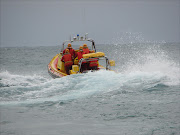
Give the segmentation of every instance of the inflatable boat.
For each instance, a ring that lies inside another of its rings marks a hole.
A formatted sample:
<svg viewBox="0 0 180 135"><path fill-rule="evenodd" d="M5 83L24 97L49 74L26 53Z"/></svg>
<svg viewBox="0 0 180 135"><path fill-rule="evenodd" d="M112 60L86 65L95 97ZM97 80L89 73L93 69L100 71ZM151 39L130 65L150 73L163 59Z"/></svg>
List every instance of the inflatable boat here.
<svg viewBox="0 0 180 135"><path fill-rule="evenodd" d="M60 60L63 56L63 50L65 49L65 45L69 43L82 42L90 42L91 50L92 51L89 51L94 53L83 54L83 59L82 57L79 61L77 57L74 59L72 67L70 71L69 72L70 75L75 74L86 73L90 71L105 70L111 70L110 68L111 66L115 66L115 61L111 60L108 59L103 52L97 52L96 49L94 40L87 38L87 34L86 33L85 37L79 37L79 35L76 36L78 37L74 37L73 40L65 40L67 41L63 42L61 52L52 58L52 59L48 65L48 72L52 78L58 78L63 77L68 75L66 72L64 64L64 62ZM82 70L82 65L85 61L87 64L95 60L96 60L98 65L97 68L93 69L94 70L90 69ZM74 49L76 54L77 51L78 53L78 49ZM81 43L82 44L78 44L79 46L83 44ZM74 48L73 46L72 44L72 48ZM77 46L77 44L75 45Z"/></svg>

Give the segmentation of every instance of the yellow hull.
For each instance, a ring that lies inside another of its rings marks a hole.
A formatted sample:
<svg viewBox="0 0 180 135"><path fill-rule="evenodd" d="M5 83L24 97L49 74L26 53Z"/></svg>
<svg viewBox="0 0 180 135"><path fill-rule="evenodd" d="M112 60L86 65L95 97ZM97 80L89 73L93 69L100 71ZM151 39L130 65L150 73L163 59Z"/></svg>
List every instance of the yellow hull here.
<svg viewBox="0 0 180 135"><path fill-rule="evenodd" d="M61 56L62 58L61 54L58 54L55 56L54 57L50 62L48 65L48 71L50 75L54 78L58 78L63 77L68 75L65 73L65 69L64 71L63 68L60 70L58 69L61 69L57 67L60 67L58 65L58 61L60 61ZM63 64L65 63L61 62L62 63L62 67L65 65Z"/></svg>

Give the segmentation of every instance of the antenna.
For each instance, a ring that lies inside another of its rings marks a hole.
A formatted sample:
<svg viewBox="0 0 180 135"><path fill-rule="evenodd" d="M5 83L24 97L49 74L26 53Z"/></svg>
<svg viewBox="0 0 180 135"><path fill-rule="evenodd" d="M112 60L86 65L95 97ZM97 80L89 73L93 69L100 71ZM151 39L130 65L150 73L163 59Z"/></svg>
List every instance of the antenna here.
<svg viewBox="0 0 180 135"><path fill-rule="evenodd" d="M88 33L86 33L85 36L85 40L89 39L88 38Z"/></svg>
<svg viewBox="0 0 180 135"><path fill-rule="evenodd" d="M70 42L71 40L71 34L70 36Z"/></svg>

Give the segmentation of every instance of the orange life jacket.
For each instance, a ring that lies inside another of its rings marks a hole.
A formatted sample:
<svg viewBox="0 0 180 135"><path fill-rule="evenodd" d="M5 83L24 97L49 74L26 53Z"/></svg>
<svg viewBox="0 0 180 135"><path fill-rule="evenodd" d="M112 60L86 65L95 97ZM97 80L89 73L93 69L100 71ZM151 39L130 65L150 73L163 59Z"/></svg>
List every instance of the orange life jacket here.
<svg viewBox="0 0 180 135"><path fill-rule="evenodd" d="M83 54L86 54L83 52L79 52L81 51L77 52L78 60L79 61L82 57L83 59Z"/></svg>
<svg viewBox="0 0 180 135"><path fill-rule="evenodd" d="M90 52L88 48L83 48L83 52L86 54L88 54Z"/></svg>
<svg viewBox="0 0 180 135"><path fill-rule="evenodd" d="M61 60L62 62L64 59L65 65L66 66L68 66L73 64L71 54L69 52L68 54L64 54Z"/></svg>
<svg viewBox="0 0 180 135"><path fill-rule="evenodd" d="M83 52L79 52L81 51L77 52L78 59L78 63L80 59L83 58L83 54L86 54ZM88 63L85 61L81 62L84 63Z"/></svg>
<svg viewBox="0 0 180 135"><path fill-rule="evenodd" d="M89 67L93 67L98 66L98 60L96 59L90 59Z"/></svg>

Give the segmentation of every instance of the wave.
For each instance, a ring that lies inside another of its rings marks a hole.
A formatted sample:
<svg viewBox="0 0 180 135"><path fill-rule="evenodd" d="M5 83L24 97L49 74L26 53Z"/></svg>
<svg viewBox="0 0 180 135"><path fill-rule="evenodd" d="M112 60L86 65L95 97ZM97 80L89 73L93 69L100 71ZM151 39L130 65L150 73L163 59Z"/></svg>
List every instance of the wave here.
<svg viewBox="0 0 180 135"><path fill-rule="evenodd" d="M118 63L115 69L117 71L126 74L130 74L136 72L143 73L147 73L151 74L156 73L161 74L167 78L167 81L163 83L170 86L175 85L179 85L180 83L180 66L179 59L177 59L178 55L178 54L172 57L170 54L172 53L178 53L178 51L174 52L168 52L166 51L161 48L165 46L164 45L159 43L160 44L155 43L157 44L134 44L120 45L116 45L118 49L115 52L113 57L116 59L117 63ZM118 54L119 50L124 50L124 46L129 51L121 52L120 53L122 54Z"/></svg>
<svg viewBox="0 0 180 135"><path fill-rule="evenodd" d="M8 72L0 72L0 82L1 86L0 93L0 105L31 104L37 104L46 102L54 102L69 101L81 98L91 97L92 96L106 93L110 93L116 91L123 91L135 93L141 91L150 91L157 90L161 87L169 87L169 85L171 80L170 76L166 76L160 72L149 72L137 71L125 73L119 73L112 71L107 71L104 70L95 72L90 72L83 74L73 75L57 79L49 79L42 76L33 75L31 76L15 75Z"/></svg>
<svg viewBox="0 0 180 135"><path fill-rule="evenodd" d="M25 75L27 76L23 75L18 75L12 74L7 71L3 72L1 72L0 75L0 79L1 79L0 83L0 87L5 87L20 86L25 87L27 86L31 86L47 81L47 79L41 76L35 75L32 76L28 75L30 76Z"/></svg>

